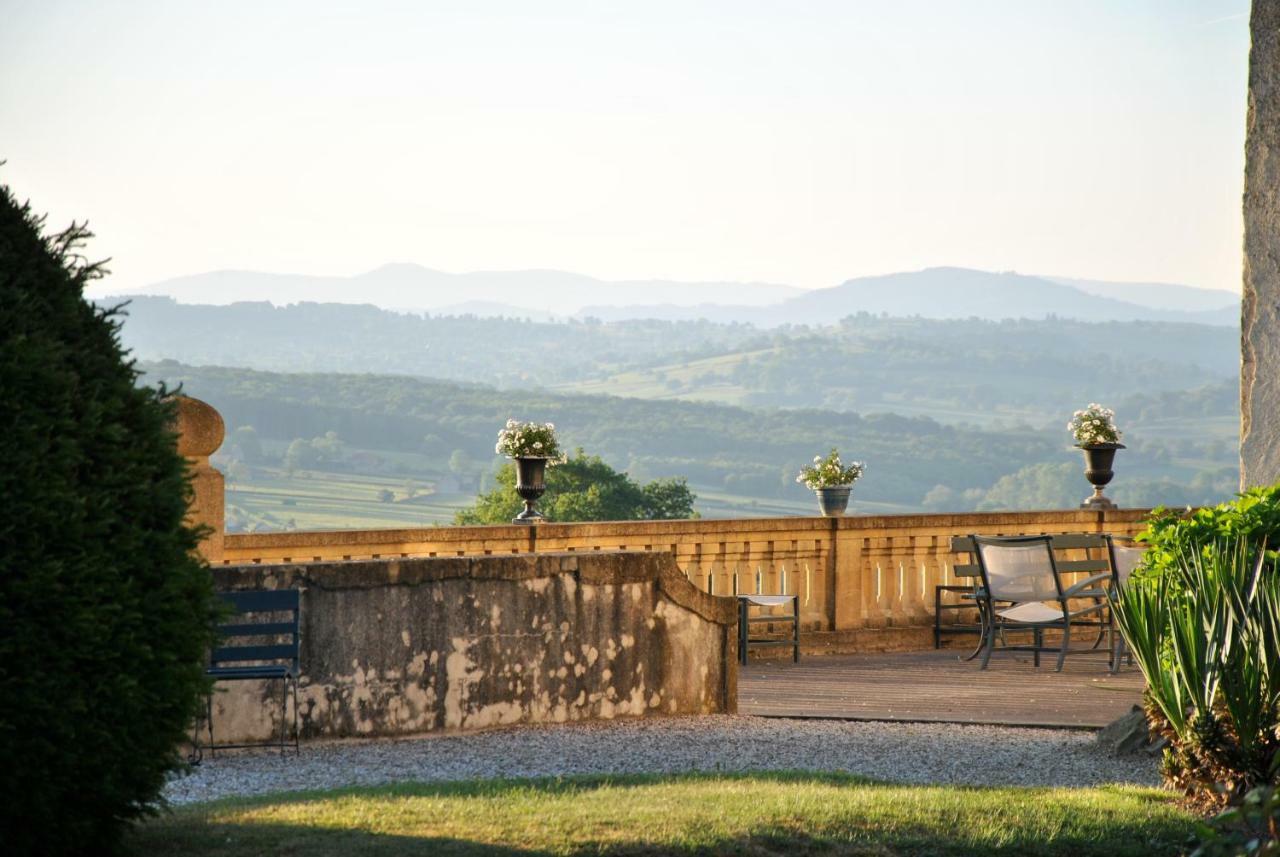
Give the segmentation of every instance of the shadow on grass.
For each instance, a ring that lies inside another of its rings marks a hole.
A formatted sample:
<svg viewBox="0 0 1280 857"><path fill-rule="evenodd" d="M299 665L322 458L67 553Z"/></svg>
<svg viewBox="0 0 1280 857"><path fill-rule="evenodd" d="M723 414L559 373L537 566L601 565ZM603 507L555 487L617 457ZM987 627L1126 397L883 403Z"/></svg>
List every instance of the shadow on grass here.
<svg viewBox="0 0 1280 857"><path fill-rule="evenodd" d="M1048 800L1055 789L941 788L949 798L898 816L855 811L813 812L813 806L779 808L777 791L760 800L748 792L751 785L857 789L881 807L897 808L904 792L939 794L928 786L917 789L834 773L761 772L734 774L647 775L404 784L235 799L178 809L139 827L132 843L137 854L244 857L248 855L373 855L465 855L471 857L602 854L609 855L849 855L957 857L982 854L997 857L1118 857L1179 854L1191 827L1190 818L1152 806L1167 803L1160 795L1126 787L1102 787L1091 792L1104 801L1099 815L1115 815L1075 830L1059 829L1041 840L1031 831L1018 829L1019 813ZM706 819L628 816L628 810L646 806L658 789L706 784L706 795L685 796L683 807L704 807ZM456 802L470 800L502 815L508 807L523 807L522 824L486 827L477 820L473 837L459 834L458 825L470 820L470 811L459 812ZM411 819L419 833L396 832L393 821L400 806L436 807L442 819L452 814L452 836L433 828L431 813ZM991 816L974 805L1012 793L1019 795L993 807L997 815L1008 818L1007 836L974 835L965 825L975 820L990 827ZM310 805L319 813L308 821L271 819L271 808L294 809ZM604 788L619 792L605 807L572 803ZM722 825L725 812L746 813L747 823ZM260 816L249 819L235 817L255 812ZM1157 810L1150 816L1137 807ZM1129 816L1122 805L1136 809Z"/></svg>
<svg viewBox="0 0 1280 857"><path fill-rule="evenodd" d="M530 779L479 779L456 781L392 783L373 786L356 786L333 789L280 792L248 797L226 798L196 805L207 810L260 806L264 804L298 804L344 797L415 797L460 799L473 798L497 798L519 794L564 796L576 793L587 793L605 788L635 787L674 783L770 782L841 787L858 786L902 789L901 785L838 772L782 771L736 772L698 772L674 774L587 775ZM984 791L987 787L955 786L955 791Z"/></svg>

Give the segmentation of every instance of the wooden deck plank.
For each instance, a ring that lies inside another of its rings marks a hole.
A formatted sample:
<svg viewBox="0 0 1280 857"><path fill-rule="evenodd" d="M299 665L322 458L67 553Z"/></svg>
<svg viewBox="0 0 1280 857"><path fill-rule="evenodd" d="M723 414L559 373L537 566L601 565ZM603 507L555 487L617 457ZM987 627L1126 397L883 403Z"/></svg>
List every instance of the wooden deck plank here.
<svg viewBox="0 0 1280 857"><path fill-rule="evenodd" d="M1126 667L1114 677L1108 672L1104 655L1070 656L1063 673L1054 672L1052 658L1042 658L1042 667L1035 669L1029 655L997 654L986 672L979 669L977 662L960 662L955 650L815 657L794 664L789 661L759 661L742 668L739 680L739 713L775 717L968 723L1050 727L1100 728L1140 704L1144 680L1135 667Z"/></svg>

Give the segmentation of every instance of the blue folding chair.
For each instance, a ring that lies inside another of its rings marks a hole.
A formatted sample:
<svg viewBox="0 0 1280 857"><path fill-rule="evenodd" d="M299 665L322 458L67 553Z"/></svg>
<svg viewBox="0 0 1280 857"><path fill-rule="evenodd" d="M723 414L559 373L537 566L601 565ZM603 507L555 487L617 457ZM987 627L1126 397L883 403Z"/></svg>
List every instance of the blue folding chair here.
<svg viewBox="0 0 1280 857"><path fill-rule="evenodd" d="M220 597L234 610L230 621L218 626L219 642L212 650L206 674L216 682L242 680L279 680L281 684L280 736L278 741L251 743L216 743L214 738L212 693L207 697L206 720L208 735L207 747L212 756L216 750L269 746L280 746L282 756L289 745L298 753L298 717L297 686L299 674L299 624L300 602L298 590L263 590L220 593ZM203 755L198 722L193 737L192 761L198 763ZM293 740L288 742L287 701L290 687L293 695Z"/></svg>

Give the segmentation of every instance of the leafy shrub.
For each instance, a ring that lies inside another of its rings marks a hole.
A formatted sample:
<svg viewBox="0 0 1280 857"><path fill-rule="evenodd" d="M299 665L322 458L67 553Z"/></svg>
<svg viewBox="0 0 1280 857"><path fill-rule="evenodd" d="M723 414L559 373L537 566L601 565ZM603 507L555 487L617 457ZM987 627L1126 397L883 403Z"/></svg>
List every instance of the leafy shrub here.
<svg viewBox="0 0 1280 857"><path fill-rule="evenodd" d="M1191 857L1273 857L1280 854L1280 794L1272 786L1259 786L1247 793L1238 805L1222 812L1199 827L1199 846L1192 852Z"/></svg>
<svg viewBox="0 0 1280 857"><path fill-rule="evenodd" d="M171 427L174 406L164 391L136 387L137 373L121 351L115 314L95 309L82 298L83 285L103 272L76 252L87 231L74 225L58 235L43 235L43 221L0 186L0 409L0 799L0 836L6 854L106 854L118 849L123 826L152 807L169 771L180 763L178 750L197 707L203 684L202 657L210 637L212 601L209 571L193 553L199 533L184 523L190 485Z"/></svg>
<svg viewBox="0 0 1280 857"><path fill-rule="evenodd" d="M588 456L579 448L573 457L567 458L562 465L546 472L546 496L539 501L538 508L549 520L562 522L589 521L680 519L694 517L693 505L696 499L684 479L660 479L641 485L632 480L627 473L616 471L598 456ZM524 505L515 490L516 477L515 464L507 463L496 474L497 488L478 497L474 505L455 514L457 524L508 524Z"/></svg>
<svg viewBox="0 0 1280 857"><path fill-rule="evenodd" d="M1146 564L1117 595L1113 603L1116 620L1146 678L1147 713L1153 728L1170 741L1161 770L1167 781L1205 806L1238 801L1250 788L1272 781L1272 762L1280 748L1280 569L1276 553L1265 547L1280 523L1280 488L1249 491L1232 502L1182 518L1166 513L1157 514L1143 537L1150 545Z"/></svg>
<svg viewBox="0 0 1280 857"><path fill-rule="evenodd" d="M1173 510L1158 509L1154 512L1141 539L1149 545L1145 567L1148 574L1162 575L1175 570L1186 553L1195 550L1202 550L1228 539L1243 539L1253 551L1267 545L1280 548L1280 485L1247 490L1231 501L1185 514Z"/></svg>

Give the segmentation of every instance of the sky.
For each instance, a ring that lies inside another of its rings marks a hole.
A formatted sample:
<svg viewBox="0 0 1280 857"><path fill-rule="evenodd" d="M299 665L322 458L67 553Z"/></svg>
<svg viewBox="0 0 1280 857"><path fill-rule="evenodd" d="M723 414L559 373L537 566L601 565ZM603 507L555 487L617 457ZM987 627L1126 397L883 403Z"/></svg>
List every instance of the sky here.
<svg viewBox="0 0 1280 857"><path fill-rule="evenodd" d="M1239 292L1241 275L1241 200L1248 44L1247 0L1064 2L1008 1L722 2L249 2L0 0L0 179L59 225L86 218L97 235L89 255L111 257L112 276L98 291L119 294L170 277L226 268L346 276L398 261L451 271L552 268L614 279L744 280L822 288L858 276L944 265L1099 279L1175 282Z"/></svg>

